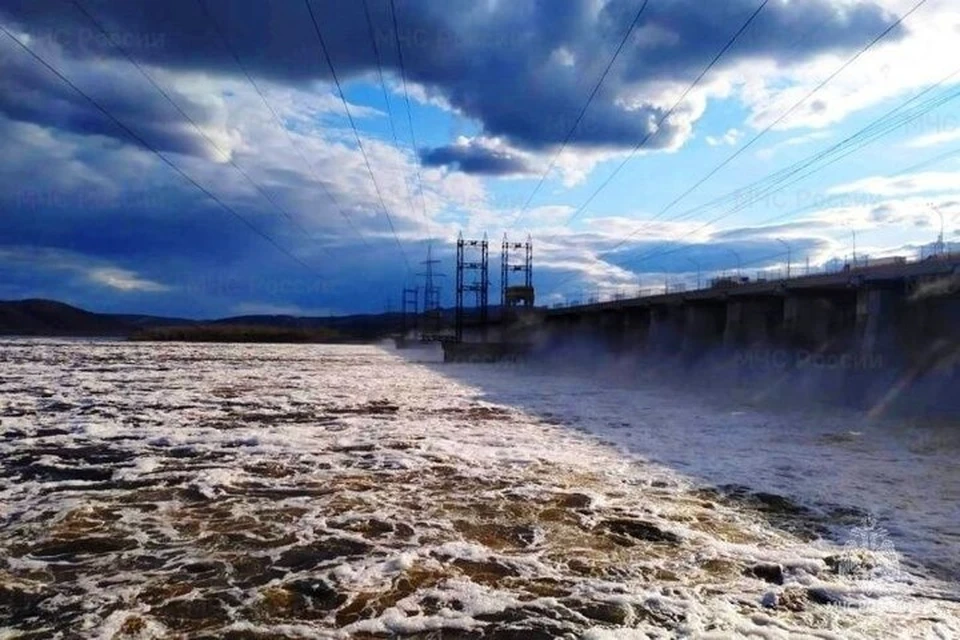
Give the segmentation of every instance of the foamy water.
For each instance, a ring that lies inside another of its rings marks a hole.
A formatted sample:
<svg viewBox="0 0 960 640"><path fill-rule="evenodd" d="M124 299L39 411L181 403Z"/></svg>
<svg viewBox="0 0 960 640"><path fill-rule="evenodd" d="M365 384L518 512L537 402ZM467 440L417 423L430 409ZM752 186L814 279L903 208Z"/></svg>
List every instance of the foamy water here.
<svg viewBox="0 0 960 640"><path fill-rule="evenodd" d="M954 637L960 634L956 557L957 473L932 446L899 449L897 434L881 436L818 419L807 424L754 411L719 411L687 395L519 368L476 365L447 366L373 347L193 345L12 341L0 344L0 554L0 637L191 638L432 637L470 638L819 637Z"/></svg>

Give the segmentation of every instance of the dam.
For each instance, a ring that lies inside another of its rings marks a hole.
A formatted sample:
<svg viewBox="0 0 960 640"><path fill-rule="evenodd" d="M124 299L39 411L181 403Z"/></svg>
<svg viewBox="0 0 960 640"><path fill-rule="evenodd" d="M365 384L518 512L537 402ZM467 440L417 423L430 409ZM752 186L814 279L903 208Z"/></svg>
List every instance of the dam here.
<svg viewBox="0 0 960 640"><path fill-rule="evenodd" d="M942 259L894 263L772 281L739 282L732 279L721 279L711 288L547 310L542 322L553 340L586 335L616 347L645 346L671 352L696 351L720 345L735 348L772 345L828 353L882 353L912 358L941 342L957 341L960 332L960 254Z"/></svg>
<svg viewBox="0 0 960 640"><path fill-rule="evenodd" d="M834 394L848 400L855 396L872 407L882 403L893 388L901 395L898 402L946 405L946 389L957 380L954 363L960 351L960 255L953 254L910 262L898 259L827 273L766 280L719 278L707 288L570 306L532 309L498 315L489 327L471 326L463 342L444 344L447 361L491 361L552 358L561 353L566 364L608 357L631 358L650 366L671 367L695 381L699 376L723 377L727 382L755 383L772 371L784 376L816 370L819 380L810 393L819 396Z"/></svg>

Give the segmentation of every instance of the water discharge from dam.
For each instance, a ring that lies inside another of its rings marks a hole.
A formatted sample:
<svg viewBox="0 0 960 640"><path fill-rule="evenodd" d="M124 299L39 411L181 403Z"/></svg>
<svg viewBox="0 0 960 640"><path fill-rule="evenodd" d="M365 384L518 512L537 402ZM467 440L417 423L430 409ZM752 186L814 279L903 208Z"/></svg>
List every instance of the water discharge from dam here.
<svg viewBox="0 0 960 640"><path fill-rule="evenodd" d="M143 344L25 340L0 343L0 457L0 637L187 638L312 638L367 637L535 638L726 637L744 633L765 637L950 637L960 634L957 439L938 429L904 431L841 413L793 414L700 398L695 391L599 372L569 374L542 366L441 365L432 352L413 350L404 355L379 347Z"/></svg>

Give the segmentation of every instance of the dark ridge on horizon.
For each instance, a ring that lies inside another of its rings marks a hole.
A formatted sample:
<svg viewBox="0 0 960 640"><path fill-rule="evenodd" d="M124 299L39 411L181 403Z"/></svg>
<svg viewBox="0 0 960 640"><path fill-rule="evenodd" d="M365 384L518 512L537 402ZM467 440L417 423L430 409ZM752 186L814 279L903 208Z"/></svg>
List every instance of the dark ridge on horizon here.
<svg viewBox="0 0 960 640"><path fill-rule="evenodd" d="M322 317L303 317L284 315L250 315L201 320L134 314L110 314L93 312L54 300L36 299L0 301L0 335L12 336L59 337L128 337L147 330L208 326L233 326L309 330L330 329L352 339L372 339L384 336L399 324L400 313L369 314Z"/></svg>
<svg viewBox="0 0 960 640"><path fill-rule="evenodd" d="M259 344L278 343L346 343L359 341L342 335L339 331L325 327L312 328L256 325L237 323L199 323L185 326L149 327L138 330L129 336L129 340L145 342L201 342L224 343L255 343Z"/></svg>
<svg viewBox="0 0 960 640"><path fill-rule="evenodd" d="M33 299L15 301L0 301L0 335L47 336L116 336L123 335L131 330L135 322L127 322L116 316L95 313L53 300Z"/></svg>

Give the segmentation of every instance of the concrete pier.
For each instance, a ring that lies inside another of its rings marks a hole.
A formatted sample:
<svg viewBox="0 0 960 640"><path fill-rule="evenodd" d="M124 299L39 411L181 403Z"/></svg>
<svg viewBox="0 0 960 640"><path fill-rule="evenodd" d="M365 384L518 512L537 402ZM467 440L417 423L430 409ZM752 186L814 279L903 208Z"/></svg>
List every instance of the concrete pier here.
<svg viewBox="0 0 960 640"><path fill-rule="evenodd" d="M612 350L617 351L622 350L625 346L626 315L615 311L606 311L601 313L598 325L599 335L605 347Z"/></svg>
<svg viewBox="0 0 960 640"><path fill-rule="evenodd" d="M681 304L661 304L650 307L650 320L646 342L648 349L660 352L673 352L678 350L682 345L685 328L685 311Z"/></svg>
<svg viewBox="0 0 960 640"><path fill-rule="evenodd" d="M647 308L632 308L626 309L622 312L624 320L624 350L639 351L646 347L651 324L651 311Z"/></svg>
<svg viewBox="0 0 960 640"><path fill-rule="evenodd" d="M898 350L897 336L904 311L904 295L902 290L891 288L866 288L857 292L856 323L857 349L863 353L892 353Z"/></svg>
<svg viewBox="0 0 960 640"><path fill-rule="evenodd" d="M853 291L832 294L796 292L787 296L784 301L783 336L788 346L809 351L840 352L849 350L853 342L856 320L857 294Z"/></svg>
<svg viewBox="0 0 960 640"><path fill-rule="evenodd" d="M684 329L683 352L689 354L695 354L714 347L723 340L727 325L727 305L722 303L701 303L688 304L685 308L686 317Z"/></svg>
<svg viewBox="0 0 960 640"><path fill-rule="evenodd" d="M725 329L723 335L724 345L728 347L753 347L759 345L767 345L775 343L781 335L784 315L784 299L780 296L731 300L727 305Z"/></svg>

